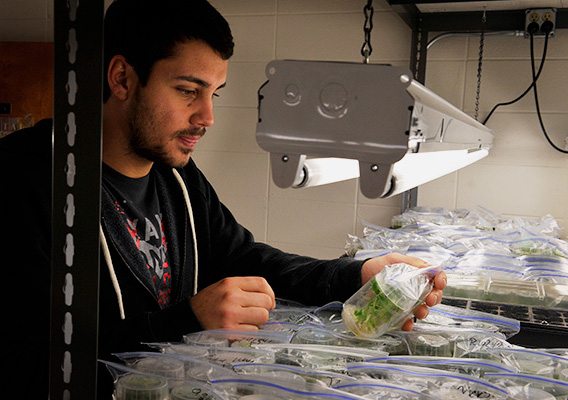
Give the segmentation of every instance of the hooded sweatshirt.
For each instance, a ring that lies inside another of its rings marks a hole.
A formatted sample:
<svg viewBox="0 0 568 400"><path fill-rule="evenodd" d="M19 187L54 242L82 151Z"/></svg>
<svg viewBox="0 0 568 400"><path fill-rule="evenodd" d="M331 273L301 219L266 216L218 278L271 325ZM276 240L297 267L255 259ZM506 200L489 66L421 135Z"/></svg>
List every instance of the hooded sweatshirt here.
<svg viewBox="0 0 568 400"><path fill-rule="evenodd" d="M329 260L320 260L288 253L256 241L251 233L239 223L219 199L213 188L191 159L187 166L175 170L156 163L153 170L168 246L168 259L172 275L171 297L167 307L161 308L154 291L139 275L145 263L116 209L111 193L103 187L101 191L101 241L99 307L99 358L113 361L112 353L141 350L148 351L148 347L142 343L182 340L183 335L203 329L192 310L190 300L194 293L228 276L261 276L267 279L277 297L309 305L320 305L333 301L344 301L360 287L362 262L347 257ZM29 370L29 360L34 358L32 373L26 375L26 387L37 388L38 398L46 398L49 345L51 222L51 182L52 120L42 120L32 128L15 132L0 140L0 183L4 193L0 198L0 211L2 215L2 249L5 284L8 288L8 325L14 327L3 336L13 344L4 360L14 373L13 383L21 381L18 371ZM104 370L99 370L101 399L108 395L110 374ZM30 379L37 380L36 385L30 385Z"/></svg>

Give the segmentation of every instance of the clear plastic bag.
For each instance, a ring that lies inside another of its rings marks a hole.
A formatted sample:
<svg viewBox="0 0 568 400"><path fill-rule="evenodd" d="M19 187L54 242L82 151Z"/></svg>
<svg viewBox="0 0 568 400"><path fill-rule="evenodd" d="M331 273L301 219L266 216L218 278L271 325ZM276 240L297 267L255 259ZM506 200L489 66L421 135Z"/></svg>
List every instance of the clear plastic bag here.
<svg viewBox="0 0 568 400"><path fill-rule="evenodd" d="M376 256L387 254L391 252L405 253L408 248L412 243L421 239L420 237L411 232L404 232L400 230L394 230L374 225L367 222L363 221L363 237L361 238L353 235L349 235L345 249L346 254L360 259L365 254L372 254Z"/></svg>
<svg viewBox="0 0 568 400"><path fill-rule="evenodd" d="M382 257L389 254L396 252L396 253L405 254L406 249L366 249L360 250L352 256L356 260L366 260L372 258Z"/></svg>
<svg viewBox="0 0 568 400"><path fill-rule="evenodd" d="M507 250L485 249L475 249L467 252L460 257L454 259L454 264L445 266L446 271L463 275L477 275L482 274L496 278L509 279L523 279L526 268L525 263L519 259L517 255Z"/></svg>
<svg viewBox="0 0 568 400"><path fill-rule="evenodd" d="M184 356L194 358L202 359L206 358L209 353L209 347L203 346L188 345L184 343L171 343L145 343L148 347L156 349L163 353Z"/></svg>
<svg viewBox="0 0 568 400"><path fill-rule="evenodd" d="M292 380L258 377L237 376L239 377L217 379L211 382L215 391L222 394L228 400L311 400L321 398L343 400L363 400L364 398L337 390L330 388L326 388L319 384L314 384L306 383L300 388L297 387L297 383Z"/></svg>
<svg viewBox="0 0 568 400"><path fill-rule="evenodd" d="M209 347L196 345L161 343L148 343L148 346L158 349L163 353L196 358L227 368L231 368L234 364L241 363L273 363L276 357L274 353L268 350L262 349L242 347L221 347L213 346Z"/></svg>
<svg viewBox="0 0 568 400"><path fill-rule="evenodd" d="M315 383L320 384L326 387L331 387L342 382L350 381L354 381L355 379L345 374L328 371L320 371L316 369L279 364L249 363L240 363L234 365L234 370L240 375L255 375L280 379L290 379L298 384L297 389L306 383Z"/></svg>
<svg viewBox="0 0 568 400"><path fill-rule="evenodd" d="M510 232L522 232L526 235L535 236L547 236L556 238L560 237L560 231L562 230L553 216L549 214L547 214L538 219L536 218L530 218L517 216L502 221L495 226L496 231L505 233Z"/></svg>
<svg viewBox="0 0 568 400"><path fill-rule="evenodd" d="M276 357L276 362L280 364L298 366L323 371L329 371L341 373L345 373L347 364L351 362L361 362L371 358L388 356L388 352L360 348L356 347L335 346L300 344L267 344L265 345L260 345L259 348L269 350L275 353Z"/></svg>
<svg viewBox="0 0 568 400"><path fill-rule="evenodd" d="M526 348L489 348L485 350L505 364L517 368L519 372L528 374L541 376L556 379L564 379L568 381L564 375L564 371L568 370L568 358L547 352L540 351Z"/></svg>
<svg viewBox="0 0 568 400"><path fill-rule="evenodd" d="M283 309L287 308L292 309L306 309L304 310L309 311L316 307L311 307L305 306L305 305L295 301L278 297L277 296L275 300L276 304L276 309Z"/></svg>
<svg viewBox="0 0 568 400"><path fill-rule="evenodd" d="M534 349L537 351L543 352L563 357L568 358L568 348L542 348L540 349Z"/></svg>
<svg viewBox="0 0 568 400"><path fill-rule="evenodd" d="M453 223L454 219L451 213L444 207L414 207L407 210L402 214L392 217L391 224L392 228L398 228L413 224L420 222L423 223L428 222L440 225L447 225Z"/></svg>
<svg viewBox="0 0 568 400"><path fill-rule="evenodd" d="M106 361L99 361L106 365L113 378L115 388L113 396L113 400L226 400L223 396L215 392L211 385L206 383L183 379L168 378L150 373L143 372L125 365Z"/></svg>
<svg viewBox="0 0 568 400"><path fill-rule="evenodd" d="M270 310L268 322L284 322L291 323L299 325L306 323L318 324L323 325L323 322L315 315L310 310L299 308L275 308L277 309Z"/></svg>
<svg viewBox="0 0 568 400"><path fill-rule="evenodd" d="M447 357L453 356L455 344L448 338L441 334L419 332L417 329L409 333L401 333L405 338L409 349L408 354L411 355L424 356Z"/></svg>
<svg viewBox="0 0 568 400"><path fill-rule="evenodd" d="M434 337L438 337L446 339L450 344L450 354L445 356L468 358L493 358L493 356L485 351L485 349L502 347L507 348L515 346L506 341L505 335L498 332L489 332L484 330L474 329L465 329L457 327L452 327L430 326L426 324L417 324L412 331L406 332L399 332L398 335L404 337L408 345L411 350L410 355L430 356L437 356L442 354L430 354L433 350L429 348L433 342L420 341L419 338L428 335L429 338ZM423 346L418 347L416 343L424 343Z"/></svg>
<svg viewBox="0 0 568 400"><path fill-rule="evenodd" d="M456 255L453 251L435 244L430 243L423 241L422 242L414 241L408 248L405 254L411 256L419 258L427 262L432 265L436 265L440 266L452 262Z"/></svg>
<svg viewBox="0 0 568 400"><path fill-rule="evenodd" d="M312 313L325 325L332 325L343 322L341 314L343 309L343 303L338 301L334 301L317 308Z"/></svg>
<svg viewBox="0 0 568 400"><path fill-rule="evenodd" d="M288 335L292 335L303 327L305 325L301 325L290 322L278 321L268 321L259 327L259 331L268 332L274 332L280 334ZM321 324L317 324L318 326Z"/></svg>
<svg viewBox="0 0 568 400"><path fill-rule="evenodd" d="M524 256L520 258L525 263L526 269L524 280L538 280L546 282L561 283L568 283L568 259L556 256Z"/></svg>
<svg viewBox="0 0 568 400"><path fill-rule="evenodd" d="M546 236L533 236L521 234L517 237L510 238L506 237L496 237L492 238L493 241L507 245L512 252L520 256L531 255L568 257L568 243L558 239Z"/></svg>
<svg viewBox="0 0 568 400"><path fill-rule="evenodd" d="M462 308L443 304L439 304L433 307L430 307L430 311L428 315L425 319L417 321L418 324L426 324L450 327L460 327L470 329L485 330L491 332L501 332L506 338L510 338L520 332L520 321L510 318L475 310Z"/></svg>
<svg viewBox="0 0 568 400"><path fill-rule="evenodd" d="M292 335L292 332L284 333L265 331L242 331L218 329L220 330L208 330L186 334L183 338L184 343L192 345L217 346L220 347L254 347L258 344L267 343L289 343Z"/></svg>
<svg viewBox="0 0 568 400"><path fill-rule="evenodd" d="M548 379L531 375L521 374L487 374L485 378L489 381L500 386L505 387L509 392L512 399L519 400L555 400L562 399L564 400L568 398L568 383L552 379Z"/></svg>
<svg viewBox="0 0 568 400"><path fill-rule="evenodd" d="M456 260L458 265L462 263L465 267L469 266L490 264L496 266L502 267L505 266L518 269L522 269L527 264L514 253L505 248L498 249L484 248L477 248L471 250Z"/></svg>
<svg viewBox="0 0 568 400"><path fill-rule="evenodd" d="M377 338L392 328L399 328L411 316L413 311L425 298L433 288L433 277L440 271L434 267L417 268L404 263L400 263L387 266L372 278L360 289L344 303L344 309L342 315L345 325L357 336L368 338Z"/></svg>
<svg viewBox="0 0 568 400"><path fill-rule="evenodd" d="M202 360L189 357L170 354L145 352L133 352L131 353L120 353L115 355L128 366L136 370L147 373L178 379L188 379L203 382L208 382L215 378L236 374L232 369L223 367L219 365ZM175 366L175 378L170 368L165 366L171 365ZM179 367L181 363L181 374Z"/></svg>
<svg viewBox="0 0 568 400"><path fill-rule="evenodd" d="M517 281L505 279L499 279L486 276L466 276L457 274L453 274L446 272L449 284L444 291L444 296L469 299L475 299L500 303L528 305L543 307L562 308L568 308L568 284L565 285L534 281Z"/></svg>
<svg viewBox="0 0 568 400"><path fill-rule="evenodd" d="M430 242L441 246L447 248L449 244L453 243L459 240L474 240L472 239L483 240L492 234L487 231L474 228L476 227L460 225L448 225L442 226L431 224L417 224L416 227L409 226L401 229L405 230L413 227L415 234Z"/></svg>
<svg viewBox="0 0 568 400"><path fill-rule="evenodd" d="M390 384L374 379L359 379L351 383L342 383L335 386L333 388L357 395L362 396L368 399L395 400L437 400L438 398L420 392L409 388L404 388L399 385Z"/></svg>
<svg viewBox="0 0 568 400"><path fill-rule="evenodd" d="M458 257L462 256L470 251L473 251L477 249L484 248L484 245L481 239L476 237L472 238L466 238L461 238L454 241L446 245L446 249L451 251Z"/></svg>
<svg viewBox="0 0 568 400"><path fill-rule="evenodd" d="M560 273L540 272L533 271L524 277L527 280L541 282L545 282L555 284L568 284L568 273Z"/></svg>
<svg viewBox="0 0 568 400"><path fill-rule="evenodd" d="M550 255L562 257L568 257L568 244L564 241L555 238L551 238L544 236L546 237L539 237L526 239L519 243L515 243L515 249L521 254L529 254Z"/></svg>
<svg viewBox="0 0 568 400"><path fill-rule="evenodd" d="M390 354L397 351L402 347L406 349L406 344L402 339L387 335L377 338L363 338L355 336L351 333L347 334L333 331L328 329L312 327L304 327L292 336L290 343L297 344L325 345L336 346L358 347L365 349L370 349L388 352Z"/></svg>
<svg viewBox="0 0 568 400"><path fill-rule="evenodd" d="M493 231L500 221L499 215L482 208L479 210L475 210L463 209L451 211L454 216L454 223L476 227L477 229L484 230Z"/></svg>
<svg viewBox="0 0 568 400"><path fill-rule="evenodd" d="M409 366L402 367L397 365L373 363L354 363L347 366L349 374L357 378L371 378L384 380L402 385L410 385L417 388L420 392L446 399L469 399L474 398L504 400L508 400L508 391L481 378L477 378L467 375L428 368Z"/></svg>
<svg viewBox="0 0 568 400"><path fill-rule="evenodd" d="M184 360L179 357L161 354L146 352L138 352L134 353L124 353L116 354L117 357L136 370L162 376L169 378L181 379L185 378L185 369Z"/></svg>
<svg viewBox="0 0 568 400"><path fill-rule="evenodd" d="M496 361L480 359L466 358L439 357L419 356L384 356L386 357L369 358L365 361L369 362L416 366L443 370L451 372L469 375L476 377L483 377L489 373L516 373L519 371L515 368Z"/></svg>
<svg viewBox="0 0 568 400"><path fill-rule="evenodd" d="M522 256L518 259L524 263L528 271L540 270L544 271L557 272L568 272L568 259L561 257L556 256L534 255L527 256Z"/></svg>

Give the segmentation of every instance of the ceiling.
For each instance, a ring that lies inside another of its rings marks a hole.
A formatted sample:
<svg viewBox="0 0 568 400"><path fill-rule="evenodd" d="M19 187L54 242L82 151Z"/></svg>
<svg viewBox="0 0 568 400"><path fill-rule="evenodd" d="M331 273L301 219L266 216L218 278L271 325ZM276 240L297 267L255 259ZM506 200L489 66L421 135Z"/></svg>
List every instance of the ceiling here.
<svg viewBox="0 0 568 400"><path fill-rule="evenodd" d="M407 0L389 0L389 4L415 4L420 11L424 13L455 12L480 11L484 9L488 11L517 10L522 10L534 8L568 8L568 0L500 0L478 1L465 0L457 1L451 1L419 0L415 1Z"/></svg>

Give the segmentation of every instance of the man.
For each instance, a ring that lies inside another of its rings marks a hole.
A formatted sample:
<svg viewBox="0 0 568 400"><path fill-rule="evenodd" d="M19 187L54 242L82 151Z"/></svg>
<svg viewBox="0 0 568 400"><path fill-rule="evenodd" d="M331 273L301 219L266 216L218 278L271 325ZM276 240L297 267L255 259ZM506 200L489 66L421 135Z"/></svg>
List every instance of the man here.
<svg viewBox="0 0 568 400"><path fill-rule="evenodd" d="M275 296L311 305L346 299L387 264L403 262L423 267L422 260L395 254L363 262L350 259L320 260L285 253L254 240L250 232L236 222L190 157L199 139L213 123L212 102L226 84L228 61L234 49L229 26L222 16L204 0L117 0L109 7L105 20L105 66L106 76L103 111L103 177L101 197L101 262L99 316L99 358L111 359L111 353L147 349L141 342L178 341L188 332L214 328L255 329L268 320L269 311L275 307ZM8 338L16 349L27 348L35 357L33 374L26 376L26 382L37 376L37 398L45 398L49 331L51 121L42 121L34 128L15 133L0 141L0 157L4 170L10 168L13 173L2 173L1 184L11 192L0 204L11 239L4 242L7 268L18 268L9 285L10 310L9 319L18 331ZM446 276L442 273L435 278L436 287L425 301L430 307L440 302ZM26 244L26 255L7 250L15 241ZM425 305L414 311L418 318L424 318L428 311ZM15 351L7 359L30 361ZM108 388L100 385L100 398L108 397ZM103 382L111 378L101 369L99 380ZM412 329L411 319L402 328Z"/></svg>

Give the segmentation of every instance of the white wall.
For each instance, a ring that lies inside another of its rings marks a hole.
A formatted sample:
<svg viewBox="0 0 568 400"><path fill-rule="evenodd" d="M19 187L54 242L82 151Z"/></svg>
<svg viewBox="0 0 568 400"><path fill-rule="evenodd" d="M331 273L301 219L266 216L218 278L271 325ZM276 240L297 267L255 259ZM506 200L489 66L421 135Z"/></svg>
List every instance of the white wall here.
<svg viewBox="0 0 568 400"><path fill-rule="evenodd" d="M323 0L315 1L293 0L254 1L214 0L213 4L226 16L232 26L236 44L236 51L229 68L228 85L217 104L217 125L210 129L195 155L198 165L205 171L225 202L246 226L253 230L257 238L288 251L322 257L334 257L342 254L348 233L361 232L361 218L389 226L392 215L400 213L401 197L384 200L368 200L359 193L356 180L321 187L298 190L277 188L271 181L268 154L259 148L254 137L257 114L257 90L266 79L264 72L265 64L273 59L307 59L362 62L360 51L363 42L364 0ZM384 1L376 1L375 7L372 62L385 62L407 66L409 62L411 32Z"/></svg>
<svg viewBox="0 0 568 400"><path fill-rule="evenodd" d="M420 190L419 203L426 205L438 205L453 208L474 208L481 205L499 213L528 216L539 216L550 213L564 226L568 217L568 195L567 191L568 175L568 155L555 151L546 141L540 127L535 109L534 98L532 92L516 104L500 108L488 121L487 126L494 130L495 139L494 146L487 158L467 168L423 186ZM485 38L480 108L480 120L484 118L495 104L512 100L522 93L531 83L530 40L520 37L501 36ZM445 40L434 46L429 53L426 82L429 87L471 115L474 114L477 66L479 43L477 38L455 38ZM568 133L568 33L565 29L556 31L556 36L550 39L544 69L538 83L539 101L545 126L551 138L556 145L563 148ZM535 39L535 52L538 67L542 53L544 39Z"/></svg>
<svg viewBox="0 0 568 400"><path fill-rule="evenodd" d="M371 201L360 194L356 180L303 190L281 190L271 182L268 154L259 148L254 138L257 113L257 89L265 81L264 66L274 58L362 61L360 51L363 41L363 10L366 0L211 0L225 16L232 26L237 48L229 66L228 84L216 104L216 123L200 143L194 158L216 188L220 196L243 224L251 229L257 238L286 250L321 257L334 257L342 254L348 233L361 235L361 219L388 227L392 216L400 213L401 197ZM499 110L487 125L495 131L495 144L489 157L476 164L419 188L419 205L444 206L451 208L475 208L479 205L498 213L539 217L550 212L563 224L568 218L568 156L556 152L546 142L538 126L532 96L519 103ZM473 116L475 100L478 38L449 38L435 44L429 52L426 86ZM528 87L530 72L528 40L514 37L486 37L481 94L480 119L484 118L495 103L512 99ZM568 131L568 33L559 30L549 44L548 58L539 86L544 119L552 138L562 147ZM54 0L0 0L0 41L53 41L51 7ZM409 62L411 31L383 0L375 0L372 61L407 66ZM539 40L536 52L540 57L542 44Z"/></svg>

